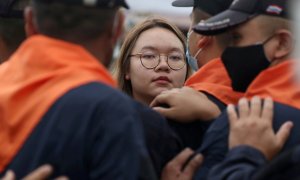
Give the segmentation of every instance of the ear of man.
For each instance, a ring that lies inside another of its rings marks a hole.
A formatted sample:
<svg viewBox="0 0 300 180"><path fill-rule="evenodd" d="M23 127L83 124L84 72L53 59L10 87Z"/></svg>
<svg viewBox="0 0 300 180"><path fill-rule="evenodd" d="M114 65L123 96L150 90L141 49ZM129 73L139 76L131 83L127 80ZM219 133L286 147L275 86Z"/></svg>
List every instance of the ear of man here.
<svg viewBox="0 0 300 180"><path fill-rule="evenodd" d="M29 37L33 35L38 34L38 31L35 23L34 22L34 13L32 7L27 6L24 11L25 28L26 36Z"/></svg>
<svg viewBox="0 0 300 180"><path fill-rule="evenodd" d="M197 42L197 47L200 48L198 49L203 48L210 45L212 43L213 39L214 38L210 36L206 36L196 35L198 39ZM202 37L199 37L200 36Z"/></svg>
<svg viewBox="0 0 300 180"><path fill-rule="evenodd" d="M283 59L288 57L292 52L294 48L294 42L292 33L290 31L283 29L276 31L277 37L276 35L278 42L275 50L274 57L276 59Z"/></svg>
<svg viewBox="0 0 300 180"><path fill-rule="evenodd" d="M122 34L123 30L123 26L125 18L125 17L122 11L120 10L118 10L115 16L113 25L112 26L111 37L113 41L114 45L115 44Z"/></svg>

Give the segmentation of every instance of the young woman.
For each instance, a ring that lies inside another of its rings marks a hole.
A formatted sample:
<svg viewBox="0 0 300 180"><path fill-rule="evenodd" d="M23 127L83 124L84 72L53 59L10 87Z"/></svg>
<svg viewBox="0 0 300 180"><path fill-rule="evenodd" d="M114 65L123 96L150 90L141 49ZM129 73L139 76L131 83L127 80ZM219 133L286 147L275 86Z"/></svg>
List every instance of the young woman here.
<svg viewBox="0 0 300 180"><path fill-rule="evenodd" d="M190 69L186 61L185 53L186 49L186 41L185 37L179 29L174 25L160 18L149 18L132 28L125 38L122 46L115 73L120 89L134 99L148 106L156 96L162 92L169 89L182 87L185 81L190 73ZM141 106L137 106L138 111L145 113L139 118L143 119L143 123L147 147L156 172L160 175L162 167L178 153L182 150L183 144L174 133L165 120L159 114L155 113L149 108L141 108Z"/></svg>
<svg viewBox="0 0 300 180"><path fill-rule="evenodd" d="M128 34L122 46L120 55L117 66L117 78L121 90L131 96L135 99L147 105L149 105L154 98L163 91L169 89L182 87L189 74L190 70L188 65L186 62L185 52L186 50L185 37L179 29L174 25L160 18L150 18L135 26Z"/></svg>

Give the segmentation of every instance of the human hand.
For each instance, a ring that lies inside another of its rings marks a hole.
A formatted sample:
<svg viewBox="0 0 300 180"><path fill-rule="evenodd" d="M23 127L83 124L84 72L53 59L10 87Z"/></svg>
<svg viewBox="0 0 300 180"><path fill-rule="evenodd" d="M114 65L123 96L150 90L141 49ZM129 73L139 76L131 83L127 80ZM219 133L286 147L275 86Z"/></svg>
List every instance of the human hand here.
<svg viewBox="0 0 300 180"><path fill-rule="evenodd" d="M184 87L179 89L180 88L164 91L155 98L150 105L153 109L161 114L166 117L180 122L190 122L198 119L206 121L213 119L220 115L220 111L218 107L211 101L207 97L204 93L200 92L188 87ZM161 107L159 106L165 104L169 107Z"/></svg>
<svg viewBox="0 0 300 180"><path fill-rule="evenodd" d="M272 124L273 118L273 102L271 98L266 98L262 107L262 100L258 97L253 97L250 102L251 106L249 106L248 100L244 98L239 101L238 106L238 115L233 105L229 105L227 109L230 124L229 143L229 147L230 149L240 145L248 145L253 147L261 151L269 161L281 150L289 135L293 125L293 123L289 121L284 123L275 135Z"/></svg>
<svg viewBox="0 0 300 180"><path fill-rule="evenodd" d="M161 180L192 180L195 173L202 163L203 161L203 157L199 154L195 155L197 156L192 156L194 155L194 151L190 150L192 149L187 148L180 153L164 167L162 174ZM193 157L192 158L192 159L189 158Z"/></svg>
<svg viewBox="0 0 300 180"><path fill-rule="evenodd" d="M53 172L53 170L52 166L48 165L43 165L32 172L25 177L21 179L26 180L41 180L48 179ZM15 180L16 178L14 172L10 170L8 170L5 175L1 180ZM55 179L56 180L68 180L68 178L64 176L61 176Z"/></svg>

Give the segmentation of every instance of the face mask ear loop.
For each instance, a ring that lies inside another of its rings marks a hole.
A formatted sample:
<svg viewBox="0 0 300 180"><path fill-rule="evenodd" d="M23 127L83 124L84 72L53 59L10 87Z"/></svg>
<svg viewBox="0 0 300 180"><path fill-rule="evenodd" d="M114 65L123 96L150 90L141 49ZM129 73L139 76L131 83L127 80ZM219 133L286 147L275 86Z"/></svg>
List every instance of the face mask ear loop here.
<svg viewBox="0 0 300 180"><path fill-rule="evenodd" d="M196 53L194 57L196 59L197 59L197 55L198 56L201 51L202 53L203 48L199 48L199 49Z"/></svg>
<svg viewBox="0 0 300 180"><path fill-rule="evenodd" d="M263 44L261 45L264 45L270 41L275 35L275 33L273 34L261 43ZM275 59L273 59L271 60L267 58L270 63L274 63L273 62L277 60Z"/></svg>
<svg viewBox="0 0 300 180"><path fill-rule="evenodd" d="M276 34L272 34L272 35L262 42L262 45L264 45L272 39L275 35Z"/></svg>
<svg viewBox="0 0 300 180"><path fill-rule="evenodd" d="M208 43L207 41L202 48L199 48L199 49L196 53L194 57L196 59L197 59L197 55L198 56L200 52L202 52L204 48L205 48ZM204 36L203 38L205 38Z"/></svg>

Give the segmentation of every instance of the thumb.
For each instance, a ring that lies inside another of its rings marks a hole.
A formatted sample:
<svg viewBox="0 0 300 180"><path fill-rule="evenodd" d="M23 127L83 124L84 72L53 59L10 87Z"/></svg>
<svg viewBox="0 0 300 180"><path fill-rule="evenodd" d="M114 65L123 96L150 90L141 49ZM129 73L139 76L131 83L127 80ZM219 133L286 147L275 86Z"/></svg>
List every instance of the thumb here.
<svg viewBox="0 0 300 180"><path fill-rule="evenodd" d="M172 109L171 108L157 107L153 107L152 109L157 112L159 113L163 116L168 118L172 118Z"/></svg>
<svg viewBox="0 0 300 180"><path fill-rule="evenodd" d="M195 173L199 168L203 161L203 156L199 154L197 154L194 158L190 160L184 170L184 174L188 177L184 177L187 179L191 179L193 178Z"/></svg>
<svg viewBox="0 0 300 180"><path fill-rule="evenodd" d="M281 126L276 135L277 145L277 146L281 148L282 146L283 148L283 146L287 140L290 134L291 130L293 126L293 123L291 121L287 121L289 122L286 122Z"/></svg>
<svg viewBox="0 0 300 180"><path fill-rule="evenodd" d="M0 178L2 180L15 180L15 175L13 171L12 170L8 170L2 179Z"/></svg>
<svg viewBox="0 0 300 180"><path fill-rule="evenodd" d="M168 99L168 94L159 94L159 95L155 97L155 99L151 102L149 106L152 107L159 106L161 104L168 104L169 98Z"/></svg>
<svg viewBox="0 0 300 180"><path fill-rule="evenodd" d="M42 179L46 179L52 174L53 170L52 166L48 165L44 165L40 167L32 172L23 179L26 180L31 180Z"/></svg>

